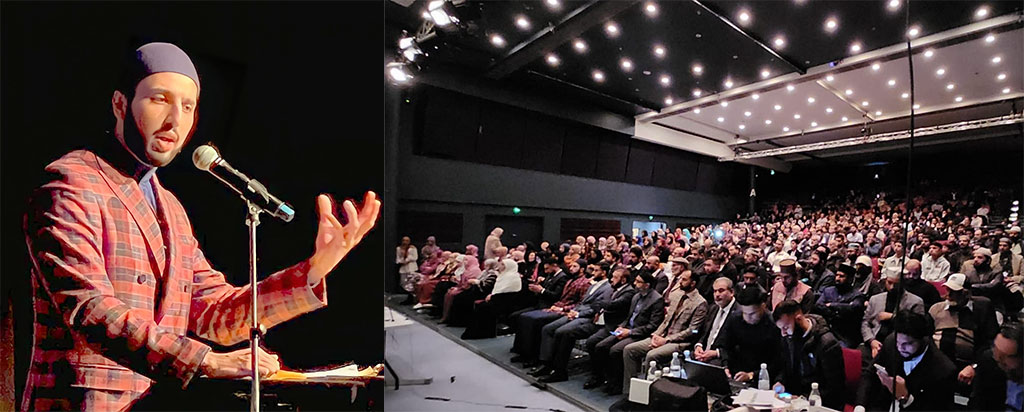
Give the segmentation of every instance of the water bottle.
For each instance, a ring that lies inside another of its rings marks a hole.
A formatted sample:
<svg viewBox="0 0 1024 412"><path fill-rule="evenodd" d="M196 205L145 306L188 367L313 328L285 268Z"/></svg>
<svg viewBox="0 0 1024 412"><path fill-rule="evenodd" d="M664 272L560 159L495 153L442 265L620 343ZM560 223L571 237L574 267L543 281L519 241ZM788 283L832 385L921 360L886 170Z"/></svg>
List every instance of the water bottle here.
<svg viewBox="0 0 1024 412"><path fill-rule="evenodd" d="M853 412L865 412L865 408L864 407L860 405L856 405L853 410Z"/></svg>
<svg viewBox="0 0 1024 412"><path fill-rule="evenodd" d="M654 380L655 373L657 370L656 361L652 361L651 360L649 369L646 376L647 376L646 379L650 381Z"/></svg>
<svg viewBox="0 0 1024 412"><path fill-rule="evenodd" d="M662 370L656 370L655 373L655 377L654 379L655 381L659 379L664 376L663 375Z"/></svg>
<svg viewBox="0 0 1024 412"><path fill-rule="evenodd" d="M662 377L671 377L670 367L664 367L662 370Z"/></svg>
<svg viewBox="0 0 1024 412"><path fill-rule="evenodd" d="M760 368L758 383L758 390L771 390L770 382L770 378L767 369L766 363L761 363Z"/></svg>
<svg viewBox="0 0 1024 412"><path fill-rule="evenodd" d="M677 378L681 377L680 370L681 372L681 364L679 358L679 352L673 352L672 359L670 365L671 376Z"/></svg>
<svg viewBox="0 0 1024 412"><path fill-rule="evenodd" d="M811 391L808 397L808 401L811 407L817 406L821 406L821 396L818 387L820 386L815 382L811 384Z"/></svg>
<svg viewBox="0 0 1024 412"><path fill-rule="evenodd" d="M681 367L680 370L680 378L684 379L688 379L687 372L686 374L685 368ZM684 350L684 358L689 361L692 361L691 354L690 350L686 350L685 352Z"/></svg>

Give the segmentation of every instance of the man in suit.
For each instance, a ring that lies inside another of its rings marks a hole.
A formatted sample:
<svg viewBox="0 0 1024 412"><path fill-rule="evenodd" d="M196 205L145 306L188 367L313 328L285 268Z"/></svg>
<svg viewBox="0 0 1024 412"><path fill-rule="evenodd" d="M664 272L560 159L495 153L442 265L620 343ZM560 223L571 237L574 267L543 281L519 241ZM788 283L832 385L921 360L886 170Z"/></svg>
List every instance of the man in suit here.
<svg viewBox="0 0 1024 412"><path fill-rule="evenodd" d="M991 300L984 297L974 297L965 285L966 276L958 273L950 274L944 284L948 291L946 301L936 303L929 309L929 313L934 320L935 330L934 338L936 346L959 368L958 380L965 388L971 384L983 352L989 349L993 340L999 331L999 327Z"/></svg>
<svg viewBox="0 0 1024 412"><path fill-rule="evenodd" d="M758 290L751 287L739 291L736 298L739 312L727 319L719 336L719 355L726 366L727 375L740 382L755 380L761 363L767 363L770 371L775 370L775 362L780 349L780 336L779 329L770 318L766 305L766 297Z"/></svg>
<svg viewBox="0 0 1024 412"><path fill-rule="evenodd" d="M976 376L972 384L972 391L968 405L968 410L981 411L1021 411L1024 406L1024 342L1024 332L1020 322L1008 321L1003 324L999 333L995 338L990 350L984 352L979 363Z"/></svg>
<svg viewBox="0 0 1024 412"><path fill-rule="evenodd" d="M670 292L670 305L666 316L650 337L629 344L623 349L624 392L628 391L629 379L637 375L643 365L648 365L652 360L661 365L671 361L673 352L682 352L690 348L700 335L700 328L706 318L707 310L707 303L696 290L691 271L683 269L682 265L678 265L674 268L680 272L675 274L678 287Z"/></svg>
<svg viewBox="0 0 1024 412"><path fill-rule="evenodd" d="M934 344L931 338L933 331L932 319L928 315L909 310L900 310L897 314L893 333L888 336L874 361L863 370L856 403L864 406L870 411L889 411L895 398L900 411L939 411L952 410L954 406L953 400L957 371L955 366Z"/></svg>
<svg viewBox="0 0 1024 412"><path fill-rule="evenodd" d="M925 314L922 298L905 291L900 283L901 277L899 273L890 272L885 275L884 286L887 291L871 296L868 301L861 324L861 337L870 351L871 357L875 358L882 347L882 343L892 332L894 314L900 310L909 310L919 314Z"/></svg>
<svg viewBox="0 0 1024 412"><path fill-rule="evenodd" d="M648 337L654 332L661 323L665 315L665 304L660 294L653 290L654 277L648 272L640 272L634 281L634 286L637 291L630 303L630 312L614 331L602 337L603 330L597 331L590 339L601 339L593 345L593 349L590 353L593 377L593 381L606 382L605 392L611 395L621 394L622 388L622 357L625 346ZM588 340L588 348L592 346Z"/></svg>
<svg viewBox="0 0 1024 412"><path fill-rule="evenodd" d="M537 358L540 345L542 328L551 322L563 317L565 313L573 309L581 301L591 285L590 281L580 266L580 261L573 261L568 264L570 281L565 285L558 301L554 302L551 306L526 312L519 315L517 319L518 326L513 344L512 352L520 354L510 360L513 362L522 362L525 367L535 367L538 362Z"/></svg>
<svg viewBox="0 0 1024 412"><path fill-rule="evenodd" d="M654 290L656 291L664 297L668 295L666 289L668 288L670 281L668 273L662 267L660 259L657 255L651 255L646 258L644 269L652 273L655 279Z"/></svg>
<svg viewBox="0 0 1024 412"><path fill-rule="evenodd" d="M695 345L695 350L693 355L696 360L720 365L722 363L718 351L719 347L718 343L722 328L729 316L737 312L737 307L732 280L727 278L718 278L713 285L714 291L714 302L708 302L708 314L704 324L701 328L702 336Z"/></svg>
<svg viewBox="0 0 1024 412"><path fill-rule="evenodd" d="M585 347L588 353L592 354L596 353L596 345L602 341L624 321L631 312L631 302L637 291L628 280L630 271L627 267L619 265L612 272L610 283L614 289L608 301L594 307L593 319L576 319L556 330L556 348L553 355L552 364L553 374L560 370L564 371L567 366L575 340L588 337ZM603 375L595 373L584 385L584 389L590 389L604 384Z"/></svg>
<svg viewBox="0 0 1024 412"><path fill-rule="evenodd" d="M542 365L529 373L534 377L543 377L542 381L551 382L568 379L565 369L566 365L563 365L557 370L558 374L553 377L547 376L557 371L551 363L556 347L560 348L556 333L559 328L579 319L593 326L592 318L598 308L609 300L613 293L614 286L619 286L623 281L621 274L614 284L610 283L607 277L610 267L606 262L590 265L592 274L588 289L579 305L568 311L561 317L544 326L541 330L541 337L538 358ZM580 338L588 336L594 332L593 330ZM568 346L570 353L572 347Z"/></svg>
<svg viewBox="0 0 1024 412"><path fill-rule="evenodd" d="M234 288L204 257L182 205L157 179L156 170L171 163L194 132L200 86L198 75L189 57L179 47L166 43L148 43L132 52L111 101L115 122L113 136L90 150L72 151L45 168L54 178L33 193L24 224L32 266L34 297L34 346L22 406L23 410L126 410L145 396L154 383L181 388L201 373L214 378L240 378L251 374L250 348L216 354L207 343L186 334L226 346L247 340L252 316L249 287ZM268 328L326 305L325 277L374 225L380 203L370 191L360 214L349 200L343 204L349 224L340 224L326 195L318 198L320 225L311 258L275 273L259 283L262 307L260 322ZM264 376L279 369L278 359L261 351L258 372Z"/></svg>
<svg viewBox="0 0 1024 412"><path fill-rule="evenodd" d="M535 310L548 308L560 299L563 290L570 277L563 269L557 257L552 256L543 262L543 270L544 276L539 276L539 283L532 283L527 286L526 296L528 297L529 304L524 308L513 312L508 316L507 321L508 325L512 327L518 327L518 317L524 313Z"/></svg>

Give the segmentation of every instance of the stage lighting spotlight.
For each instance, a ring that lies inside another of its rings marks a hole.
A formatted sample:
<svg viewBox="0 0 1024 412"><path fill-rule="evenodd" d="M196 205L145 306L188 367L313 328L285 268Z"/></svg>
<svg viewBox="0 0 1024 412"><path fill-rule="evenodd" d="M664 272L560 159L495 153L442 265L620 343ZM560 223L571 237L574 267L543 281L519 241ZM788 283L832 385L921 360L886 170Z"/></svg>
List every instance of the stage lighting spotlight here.
<svg viewBox="0 0 1024 412"><path fill-rule="evenodd" d="M388 76L394 83L402 85L407 83L412 80L414 67L411 63L405 62L400 62L396 61L386 65L386 71Z"/></svg>
<svg viewBox="0 0 1024 412"><path fill-rule="evenodd" d="M404 35L398 42L400 53L409 61L415 61L418 55L424 54L422 50L414 38L410 36Z"/></svg>
<svg viewBox="0 0 1024 412"><path fill-rule="evenodd" d="M432 19L437 26L442 27L458 22L458 18L454 14L453 6L448 1L442 0L433 0L428 5L428 11Z"/></svg>

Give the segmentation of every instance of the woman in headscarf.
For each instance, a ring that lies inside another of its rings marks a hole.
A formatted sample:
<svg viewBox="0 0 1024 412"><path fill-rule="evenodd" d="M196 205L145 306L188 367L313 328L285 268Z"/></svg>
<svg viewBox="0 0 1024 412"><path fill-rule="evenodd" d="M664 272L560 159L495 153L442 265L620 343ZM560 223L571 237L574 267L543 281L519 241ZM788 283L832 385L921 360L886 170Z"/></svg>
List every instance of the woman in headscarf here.
<svg viewBox="0 0 1024 412"><path fill-rule="evenodd" d="M432 316L442 317L445 298L449 290L455 289L461 283L461 279L466 270L465 255L459 254L455 254L455 259L454 269L441 278L439 282L435 287L430 299L431 307L429 311Z"/></svg>
<svg viewBox="0 0 1024 412"><path fill-rule="evenodd" d="M485 241L484 249L484 253L485 259L498 258L497 253L496 255L497 248L502 247L500 238L503 233L503 229L499 227L495 227Z"/></svg>
<svg viewBox="0 0 1024 412"><path fill-rule="evenodd" d="M405 285L410 283L410 277L416 277L418 256L416 247L412 245L411 240L408 236L404 236L401 240L401 244L396 249L396 262L398 269L400 285ZM412 299L411 295L407 302L411 303ZM406 291L411 293L411 290Z"/></svg>
<svg viewBox="0 0 1024 412"><path fill-rule="evenodd" d="M488 259L483 262L483 272L478 273L475 278L466 280L466 288L452 295L451 303L445 301L444 316L441 322L451 326L463 327L469 322L469 318L473 313L473 302L485 298L495 287L495 283L498 279L498 259ZM463 275L473 276L468 269Z"/></svg>
<svg viewBox="0 0 1024 412"><path fill-rule="evenodd" d="M462 270L454 280L455 284L452 287L448 288L438 302L434 303L441 308L441 318L438 323L443 323L447 320L454 297L469 288L471 280L475 279L481 274L480 266L475 255L477 247L473 245L467 245L467 252L472 254L463 255Z"/></svg>
<svg viewBox="0 0 1024 412"><path fill-rule="evenodd" d="M518 264L511 259L504 259L498 263L497 268L499 272L496 278L492 291L481 301L477 301L470 319L468 327L461 337L465 339L475 339L492 338L496 336L497 319L508 315L514 309L518 294L522 289L522 280L518 272Z"/></svg>
<svg viewBox="0 0 1024 412"><path fill-rule="evenodd" d="M428 308L432 306L430 300L432 294L437 285L441 281L444 276L447 276L454 272L456 263L452 252L444 251L441 255L441 259L442 263L436 267L436 269L428 276L425 272L422 279L417 288L418 303L412 309Z"/></svg>
<svg viewBox="0 0 1024 412"><path fill-rule="evenodd" d="M422 254L426 255L428 252L435 253L441 249L436 245L436 240L434 236L428 236L426 243L421 250Z"/></svg>

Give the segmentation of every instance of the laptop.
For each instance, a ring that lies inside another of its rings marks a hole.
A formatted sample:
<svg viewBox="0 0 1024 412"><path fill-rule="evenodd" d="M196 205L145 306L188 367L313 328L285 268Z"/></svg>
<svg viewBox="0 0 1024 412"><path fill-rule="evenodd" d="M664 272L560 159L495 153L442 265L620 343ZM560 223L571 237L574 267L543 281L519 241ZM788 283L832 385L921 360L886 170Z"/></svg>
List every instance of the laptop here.
<svg viewBox="0 0 1024 412"><path fill-rule="evenodd" d="M737 382L728 378L723 367L697 361L691 359L685 361L683 367L686 373L688 380L704 388L711 393L725 396L735 394L740 390L747 387L744 383Z"/></svg>

